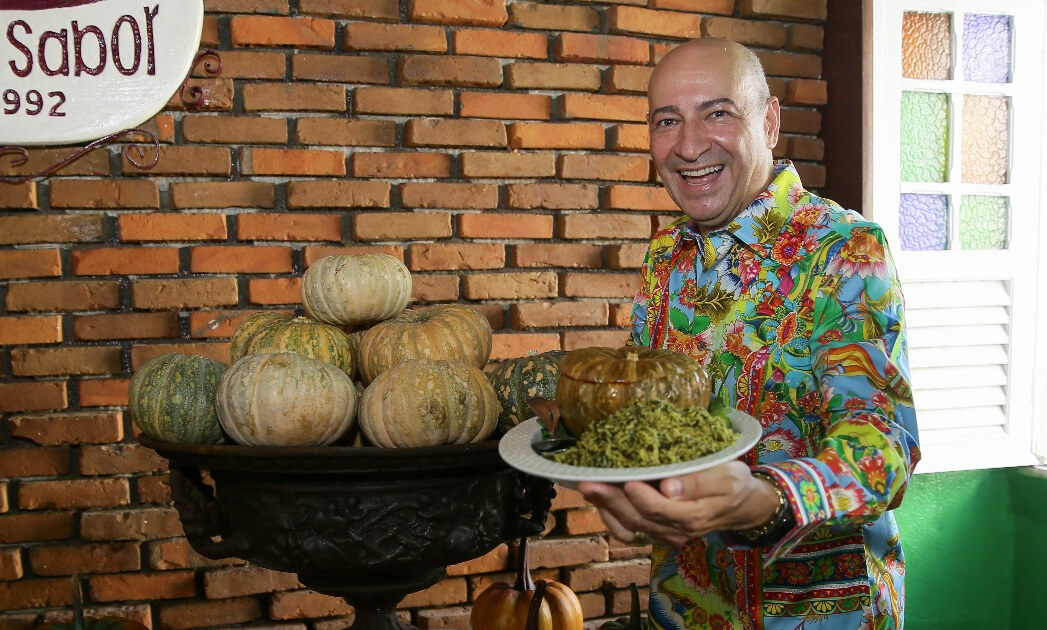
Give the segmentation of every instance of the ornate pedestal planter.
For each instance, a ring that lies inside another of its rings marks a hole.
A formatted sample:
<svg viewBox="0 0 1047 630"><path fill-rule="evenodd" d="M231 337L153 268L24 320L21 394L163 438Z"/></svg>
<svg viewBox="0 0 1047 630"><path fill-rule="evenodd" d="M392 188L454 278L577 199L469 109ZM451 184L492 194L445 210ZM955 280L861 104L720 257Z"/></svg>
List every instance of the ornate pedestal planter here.
<svg viewBox="0 0 1047 630"><path fill-rule="evenodd" d="M446 566L481 556L502 542L542 531L554 492L551 482L518 473L501 461L495 440L469 445L400 449L333 447L263 447L182 445L155 441L142 436L141 442L170 460L172 494L189 542L198 553L210 558L238 557L271 569L296 573L302 583L317 591L345 598L356 610L355 630L408 630L395 616L397 603L407 594L431 586L444 576ZM202 481L201 471L208 471L214 487Z"/></svg>

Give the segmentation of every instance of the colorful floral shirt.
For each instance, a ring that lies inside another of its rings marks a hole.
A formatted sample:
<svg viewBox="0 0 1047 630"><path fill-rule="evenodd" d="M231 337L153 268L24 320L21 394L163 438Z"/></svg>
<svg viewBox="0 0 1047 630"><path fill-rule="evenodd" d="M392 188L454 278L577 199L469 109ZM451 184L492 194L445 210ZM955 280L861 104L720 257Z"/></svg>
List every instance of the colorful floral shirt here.
<svg viewBox="0 0 1047 630"><path fill-rule="evenodd" d="M715 533L678 547L654 548L649 609L653 627L663 630L703 629L840 630L903 628L904 560L893 514L920 454L911 393L901 290L881 228L857 214L804 190L791 162L779 161L771 185L727 227L701 235L685 215L656 233L642 268L642 283L633 308L632 344L673 349L700 360L712 374L719 399L759 419L764 437L746 457L748 464L773 476L787 494L796 525L771 547L751 547L731 533Z"/></svg>

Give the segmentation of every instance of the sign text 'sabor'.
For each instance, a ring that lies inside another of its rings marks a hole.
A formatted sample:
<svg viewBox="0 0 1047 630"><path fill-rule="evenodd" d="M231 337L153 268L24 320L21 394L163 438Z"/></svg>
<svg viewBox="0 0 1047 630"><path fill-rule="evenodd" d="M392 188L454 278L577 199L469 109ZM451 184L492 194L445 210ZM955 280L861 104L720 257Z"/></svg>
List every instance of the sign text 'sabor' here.
<svg viewBox="0 0 1047 630"><path fill-rule="evenodd" d="M142 124L162 109L188 75L197 53L203 21L203 0L0 0L0 145L36 145L82 143Z"/></svg>

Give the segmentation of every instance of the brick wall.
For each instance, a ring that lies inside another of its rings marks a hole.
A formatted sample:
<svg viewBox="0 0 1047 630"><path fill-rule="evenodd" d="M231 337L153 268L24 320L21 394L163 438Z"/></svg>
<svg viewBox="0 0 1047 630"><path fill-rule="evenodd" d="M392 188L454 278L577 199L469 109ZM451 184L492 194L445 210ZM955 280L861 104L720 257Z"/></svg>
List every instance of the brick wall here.
<svg viewBox="0 0 1047 630"><path fill-rule="evenodd" d="M341 601L303 589L292 576L233 562L209 562L189 550L170 500L165 461L137 444L125 405L129 374L147 358L174 350L228 360L228 336L242 317L259 309L298 309L301 273L313 260L331 253L381 251L402 257L415 275L415 302L464 302L486 314L495 330L494 360L550 349L621 344L646 238L675 211L646 156L645 87L652 65L677 42L702 34L728 37L757 48L783 107L779 156L793 158L808 186L824 185L820 106L826 102L821 53L826 0L636 0L531 2L508 0L207 0L202 47L221 50L223 74L193 79L207 97L202 107L189 111L176 100L146 125L164 144L153 171L138 170L115 149L95 151L44 182L0 186L0 625L25 629L38 619L68 616L73 573L82 576L90 613L122 613L157 628L251 627L332 630L349 626L352 611ZM573 492L561 490L545 537L532 543L535 574L567 583L579 593L589 620L626 611L629 581L647 584L647 549L627 547L607 537L597 515ZM505 547L450 570L446 580L405 600L403 615L422 628L466 628L470 599L493 581L508 578L512 550ZM25 170L0 165L5 176L40 169L71 148L34 149Z"/></svg>

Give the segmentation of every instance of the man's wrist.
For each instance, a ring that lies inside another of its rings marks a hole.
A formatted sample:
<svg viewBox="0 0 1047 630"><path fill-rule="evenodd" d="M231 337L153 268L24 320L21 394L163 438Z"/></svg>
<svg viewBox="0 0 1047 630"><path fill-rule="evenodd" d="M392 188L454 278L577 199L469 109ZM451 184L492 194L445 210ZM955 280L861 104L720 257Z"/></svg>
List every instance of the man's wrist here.
<svg viewBox="0 0 1047 630"><path fill-rule="evenodd" d="M766 481L771 484L777 497L778 503L771 517L759 525L746 529L736 531L743 538L754 543L760 543L770 539L778 537L793 525L794 520L787 496L784 491L773 476L762 471L752 471L753 476Z"/></svg>

